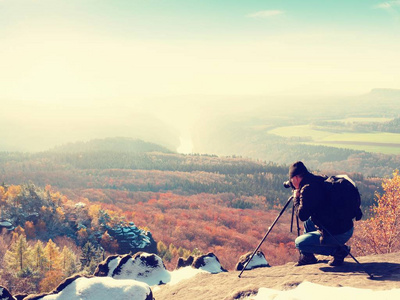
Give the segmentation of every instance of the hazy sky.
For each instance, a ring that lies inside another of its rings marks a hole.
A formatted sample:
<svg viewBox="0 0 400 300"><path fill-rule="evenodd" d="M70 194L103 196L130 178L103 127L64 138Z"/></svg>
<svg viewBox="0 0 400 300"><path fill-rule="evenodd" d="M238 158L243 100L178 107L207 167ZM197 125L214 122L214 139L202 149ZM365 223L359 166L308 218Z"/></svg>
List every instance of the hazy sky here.
<svg viewBox="0 0 400 300"><path fill-rule="evenodd" d="M274 1L234 0L63 0L0 0L0 98L52 101L67 99L80 100L99 98L128 98L139 95L223 94L242 94L246 95L280 93L362 93L376 87L400 88L400 1L342 0L307 1L287 0Z"/></svg>
<svg viewBox="0 0 400 300"><path fill-rule="evenodd" d="M400 1L344 0L283 0L277 1L257 0L46 0L0 0L0 101L21 101L25 103L52 105L92 105L111 101L123 107L128 103L140 106L145 98L181 95L262 95L355 94L366 93L373 88L400 88Z"/></svg>

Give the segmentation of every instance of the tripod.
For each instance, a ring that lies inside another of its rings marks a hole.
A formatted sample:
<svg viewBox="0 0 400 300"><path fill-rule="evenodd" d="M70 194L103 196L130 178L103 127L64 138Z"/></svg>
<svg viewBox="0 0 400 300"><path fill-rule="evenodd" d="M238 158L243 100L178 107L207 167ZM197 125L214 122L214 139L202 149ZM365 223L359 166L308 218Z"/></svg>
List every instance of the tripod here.
<svg viewBox="0 0 400 300"><path fill-rule="evenodd" d="M347 255L351 256L351 257L362 270L369 275L369 279L374 279L374 275L370 272L368 272L364 266L355 258L347 247L343 244L339 242L337 238L328 231L324 226L320 225L320 226L324 232L327 232L334 240L347 254Z"/></svg>
<svg viewBox="0 0 400 300"><path fill-rule="evenodd" d="M249 259L243 267L243 268L238 276L240 278L242 274L250 262L253 258L256 253L271 231L274 226L282 215L293 199L293 196L290 196L285 205L273 222L271 226L268 229L268 230L259 244L256 248L251 255ZM294 213L294 207L293 205L292 213L292 217L291 232L292 230L293 221ZM297 223L298 235L300 231L298 217L297 219Z"/></svg>

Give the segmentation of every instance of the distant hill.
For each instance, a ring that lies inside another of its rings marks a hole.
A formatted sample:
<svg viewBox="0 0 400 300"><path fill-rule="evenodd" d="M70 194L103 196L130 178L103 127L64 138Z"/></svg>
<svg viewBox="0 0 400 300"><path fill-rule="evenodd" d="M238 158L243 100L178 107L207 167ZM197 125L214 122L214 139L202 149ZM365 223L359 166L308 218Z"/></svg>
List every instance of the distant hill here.
<svg viewBox="0 0 400 300"><path fill-rule="evenodd" d="M400 89L390 89L376 88L378 89L373 89L367 94L361 96L355 99L351 106L354 113L358 113L360 115L377 116L398 117L400 113Z"/></svg>
<svg viewBox="0 0 400 300"><path fill-rule="evenodd" d="M56 152L76 153L85 152L95 152L104 151L119 152L140 153L153 152L172 153L174 152L164 147L157 144L143 141L144 140L122 137L112 137L114 138L96 139L85 142L70 143L51 149L51 151Z"/></svg>
<svg viewBox="0 0 400 300"><path fill-rule="evenodd" d="M372 89L368 95L367 96L373 97L377 97L390 100L391 99L395 99L399 100L400 98L400 89L393 89L375 88L377 89Z"/></svg>

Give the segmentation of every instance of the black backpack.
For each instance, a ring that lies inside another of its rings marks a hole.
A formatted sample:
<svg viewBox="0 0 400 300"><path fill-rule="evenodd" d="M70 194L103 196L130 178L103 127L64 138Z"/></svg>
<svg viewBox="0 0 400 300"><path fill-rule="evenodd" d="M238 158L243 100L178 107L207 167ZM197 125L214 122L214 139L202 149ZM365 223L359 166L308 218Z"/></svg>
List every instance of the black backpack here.
<svg viewBox="0 0 400 300"><path fill-rule="evenodd" d="M324 181L324 185L327 195L327 199L329 202L330 206L333 210L333 212L339 219L346 220L351 220L355 218L357 221L361 219L363 215L360 207L361 203L361 199L360 194L356 185L347 175L338 175L327 177Z"/></svg>

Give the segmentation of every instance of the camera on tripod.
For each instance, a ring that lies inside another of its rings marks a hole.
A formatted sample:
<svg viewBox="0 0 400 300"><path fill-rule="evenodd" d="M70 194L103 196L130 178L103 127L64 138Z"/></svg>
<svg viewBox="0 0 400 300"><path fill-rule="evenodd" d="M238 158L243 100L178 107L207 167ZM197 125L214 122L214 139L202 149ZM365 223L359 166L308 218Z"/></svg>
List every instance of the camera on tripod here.
<svg viewBox="0 0 400 300"><path fill-rule="evenodd" d="M290 188L295 189L295 188L290 180L286 181L283 183L283 185L285 188Z"/></svg>

